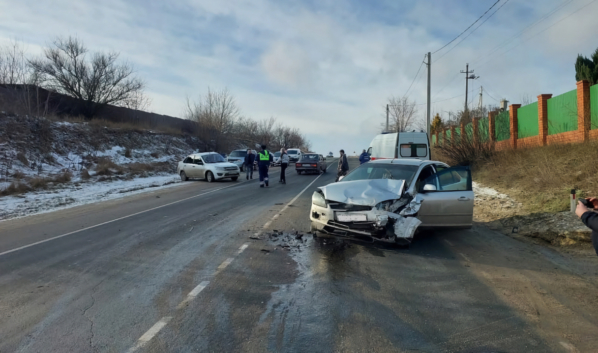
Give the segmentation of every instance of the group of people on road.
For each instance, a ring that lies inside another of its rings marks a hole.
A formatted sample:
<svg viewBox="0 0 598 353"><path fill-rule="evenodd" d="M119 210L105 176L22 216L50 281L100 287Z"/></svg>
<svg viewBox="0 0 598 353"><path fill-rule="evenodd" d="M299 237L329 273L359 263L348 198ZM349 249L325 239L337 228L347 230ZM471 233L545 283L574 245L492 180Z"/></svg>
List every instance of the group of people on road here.
<svg viewBox="0 0 598 353"><path fill-rule="evenodd" d="M244 164L246 171L246 180L253 179L253 172L255 161L257 160L260 184L260 187L269 187L269 168L273 159L273 155L267 149L267 145L261 145L260 150L257 155L253 154L251 149L248 149L245 157ZM281 152L280 158L281 170L279 182L285 184L286 184L286 172L289 162L289 157L285 149L281 147L280 154Z"/></svg>

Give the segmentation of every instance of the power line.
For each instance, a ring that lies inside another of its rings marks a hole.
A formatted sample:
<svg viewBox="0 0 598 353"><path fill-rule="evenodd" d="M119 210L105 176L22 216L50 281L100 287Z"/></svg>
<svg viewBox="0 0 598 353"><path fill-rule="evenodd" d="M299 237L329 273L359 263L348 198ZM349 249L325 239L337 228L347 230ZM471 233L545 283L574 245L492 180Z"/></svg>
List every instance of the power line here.
<svg viewBox="0 0 598 353"><path fill-rule="evenodd" d="M445 101L450 100L464 96L464 94L465 93L461 94L460 95L445 99L433 102L430 103L433 104ZM425 105L428 103L421 103L419 104L415 104L418 105Z"/></svg>
<svg viewBox="0 0 598 353"><path fill-rule="evenodd" d="M492 13L481 23L457 43L447 51L439 57L436 61L437 62L441 59L453 49L456 47L471 35L495 14L504 6L511 0L506 0L505 2Z"/></svg>
<svg viewBox="0 0 598 353"><path fill-rule="evenodd" d="M424 60L422 60L422 63L421 63L415 76L408 89L403 96L404 97L406 97L408 93L413 85L418 76L421 69L424 63ZM425 55L424 58L425 60Z"/></svg>
<svg viewBox="0 0 598 353"><path fill-rule="evenodd" d="M487 10L475 21L467 28L456 37L452 40L439 49L432 53L434 54L443 49L447 46L453 42L457 39L467 31L474 25L483 17L494 7L502 0L498 0Z"/></svg>
<svg viewBox="0 0 598 353"><path fill-rule="evenodd" d="M548 18L553 15L560 10L573 1L574 0L567 0L562 3L551 10L545 14L540 18L534 22L518 32L501 43L492 49L490 52L485 55L480 56L472 62L476 62L480 59L488 57L497 51L501 48L513 42L511 41L521 36L525 32Z"/></svg>
<svg viewBox="0 0 598 353"><path fill-rule="evenodd" d="M460 74L460 72L457 72L450 81L446 84L437 92L436 91L435 97L436 97L457 78Z"/></svg>
<svg viewBox="0 0 598 353"><path fill-rule="evenodd" d="M587 7L598 0L593 0L591 1L585 5L577 9L577 10L562 18L558 21L538 32L532 36L512 47L501 54L492 58L479 66L483 66L504 55L512 50L534 38L538 35L542 33L561 22L578 12Z"/></svg>

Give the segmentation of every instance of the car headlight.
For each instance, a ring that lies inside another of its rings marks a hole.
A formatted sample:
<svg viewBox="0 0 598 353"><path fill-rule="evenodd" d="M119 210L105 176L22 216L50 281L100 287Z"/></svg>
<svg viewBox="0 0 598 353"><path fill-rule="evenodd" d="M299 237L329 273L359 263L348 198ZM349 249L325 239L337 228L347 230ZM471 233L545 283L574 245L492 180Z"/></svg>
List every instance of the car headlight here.
<svg viewBox="0 0 598 353"><path fill-rule="evenodd" d="M315 191L312 196L312 204L322 207L327 207L326 202L323 195L320 192L316 191Z"/></svg>

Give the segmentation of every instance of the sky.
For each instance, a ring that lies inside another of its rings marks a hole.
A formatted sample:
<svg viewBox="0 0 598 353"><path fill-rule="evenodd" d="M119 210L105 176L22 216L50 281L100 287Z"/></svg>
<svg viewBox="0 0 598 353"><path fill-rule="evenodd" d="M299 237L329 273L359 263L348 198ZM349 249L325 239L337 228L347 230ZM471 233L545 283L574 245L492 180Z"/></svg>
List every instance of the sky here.
<svg viewBox="0 0 598 353"><path fill-rule="evenodd" d="M216 90L227 88L234 96L243 115L258 120L274 117L286 125L299 128L309 139L315 152L325 154L342 148L350 154L366 149L385 121L385 105L389 97L406 95L418 104L417 118L423 123L426 115L426 66L421 64L426 52L432 52L431 80L432 112L447 118L449 111L463 110L465 102L465 75L460 73L467 63L479 78L470 82L470 104L477 106L481 86L483 90L483 104L497 104L503 97L512 104L535 100L542 93L560 94L575 89L574 61L579 53L589 56L596 48L598 0L502 0L467 32L442 50L438 50L462 32L487 10L497 0L251 0L191 0L169 1L147 0L69 0L36 1L32 0L0 0L0 46L14 40L23 42L28 53L36 56L58 36L78 36L91 51L118 51L121 59L134 65L138 75L146 81L152 112L183 117L186 97L194 98L206 93L209 87Z"/></svg>

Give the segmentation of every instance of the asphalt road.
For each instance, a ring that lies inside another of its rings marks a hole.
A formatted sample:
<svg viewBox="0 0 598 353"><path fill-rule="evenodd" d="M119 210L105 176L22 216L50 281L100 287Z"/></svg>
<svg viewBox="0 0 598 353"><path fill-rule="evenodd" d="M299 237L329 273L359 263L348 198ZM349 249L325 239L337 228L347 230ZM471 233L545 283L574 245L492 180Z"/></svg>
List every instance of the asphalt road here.
<svg viewBox="0 0 598 353"><path fill-rule="evenodd" d="M383 245L314 240L309 235L296 240L295 232L303 234L309 230L308 212L314 188L334 181L334 167L325 175L296 175L291 167L286 185L277 184L277 173L273 173L271 187L261 190L256 181L206 183L197 180L160 191L0 223L0 352L493 352L598 352L598 261L567 256L544 247L503 236L480 225L465 231L437 231L418 234L409 249L399 249Z"/></svg>

